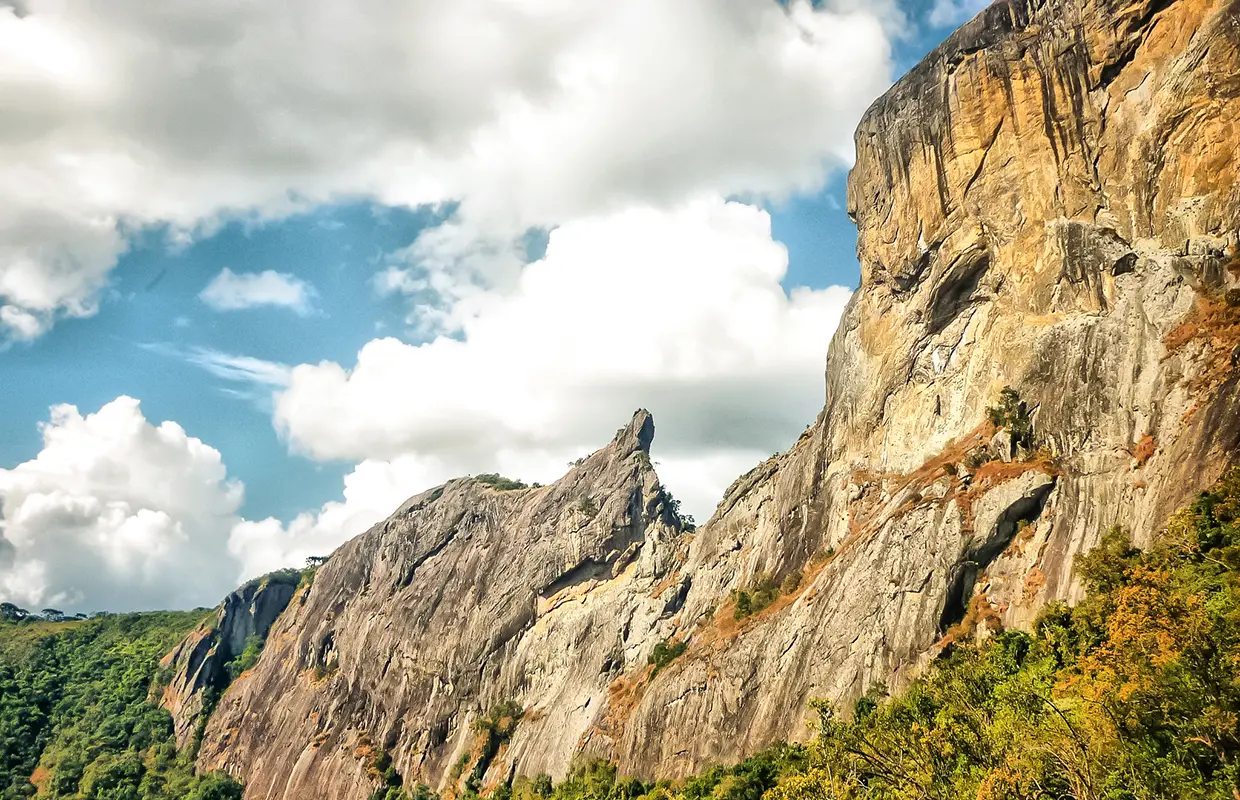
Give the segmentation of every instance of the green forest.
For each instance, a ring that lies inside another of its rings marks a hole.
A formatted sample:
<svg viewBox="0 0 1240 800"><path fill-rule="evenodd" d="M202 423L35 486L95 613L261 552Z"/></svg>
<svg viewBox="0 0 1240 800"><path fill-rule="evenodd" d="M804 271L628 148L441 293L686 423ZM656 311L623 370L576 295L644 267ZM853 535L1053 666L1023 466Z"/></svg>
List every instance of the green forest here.
<svg viewBox="0 0 1240 800"><path fill-rule="evenodd" d="M191 612L164 612L98 616L94 618L55 621L29 616L0 623L0 796L5 800L32 797L87 798L102 800L158 800L178 798L197 800L228 800L241 797L241 786L224 775L195 776L192 767L192 753L176 751L171 716L152 702L160 687L159 659L206 617L206 610Z"/></svg>
<svg viewBox="0 0 1240 800"><path fill-rule="evenodd" d="M1001 631L980 644L955 642L913 685L894 697L877 685L847 709L816 702L816 732L808 743L778 746L733 766L720 766L682 781L649 783L621 776L606 762L581 762L557 785L548 776L519 777L488 792L496 800L774 800L1077 798L1081 800L1143 800L1157 798L1240 798L1240 470L1235 470L1176 515L1146 551L1133 549L1124 530L1109 531L1098 548L1075 563L1089 594L1079 605L1048 607L1030 632ZM4 797L145 798L239 798L242 788L224 775L193 776L191 754L175 751L170 716L149 703L160 682L158 659L204 617L201 612L108 615L91 620L10 622L0 625L0 776ZM392 768L376 797L431 797L429 789L404 783Z"/></svg>

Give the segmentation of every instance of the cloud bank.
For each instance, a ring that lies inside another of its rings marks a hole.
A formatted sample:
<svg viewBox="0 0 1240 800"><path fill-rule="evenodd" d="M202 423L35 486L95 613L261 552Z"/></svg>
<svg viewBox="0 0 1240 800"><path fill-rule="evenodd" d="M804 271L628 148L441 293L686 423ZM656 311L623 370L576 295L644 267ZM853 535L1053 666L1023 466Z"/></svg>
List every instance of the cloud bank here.
<svg viewBox="0 0 1240 800"><path fill-rule="evenodd" d="M703 520L731 479L792 441L822 406L822 361L849 290L782 289L788 259L758 202L818 188L829 173L851 163L854 122L891 80L891 41L906 23L893 2L665 0L381 0L362 9L328 0L307 0L292 9L246 0L222 8L181 0L86 3L32 0L0 9L0 205L0 344L37 340L61 318L93 315L132 232L157 225L176 243L208 235L227 219L267 221L333 201L439 207L445 220L393 255L372 281L376 291L406 297L411 337L371 340L351 363L277 364L189 345L174 352L226 384L221 390L267 407L291 450L316 460L353 462L340 498L286 521L243 519L241 483L229 479L218 453L170 422L154 425L124 396L85 416L68 405L53 410L38 457L1 472L0 594L34 605L121 609L209 603L239 578L324 553L392 511L406 496L453 476L490 470L545 483L563 472L565 463L599 446L641 405L656 414L658 469L689 510ZM315 290L293 274L224 270L202 290L201 301L219 312L272 306L312 314ZM549 233L545 255L531 262L523 244L531 229Z"/></svg>
<svg viewBox="0 0 1240 800"><path fill-rule="evenodd" d="M0 89L6 104L0 131L0 324L7 339L36 339L60 317L92 315L129 231L149 225L167 225L175 238L198 235L231 217L271 218L328 201L361 196L394 205L459 203L450 238L457 253L515 236L531 226L549 226L639 203L674 205L693 195L776 194L815 187L830 168L849 162L853 121L889 81L891 8L831 0L816 8L802 0L787 5L746 0L631 0L465 0L448 4L418 0L382 0L363 9L325 0L298 3L292 25L287 8L245 0L221 7L184 0L120 0L106 5L30 0L21 7L0 6Z"/></svg>

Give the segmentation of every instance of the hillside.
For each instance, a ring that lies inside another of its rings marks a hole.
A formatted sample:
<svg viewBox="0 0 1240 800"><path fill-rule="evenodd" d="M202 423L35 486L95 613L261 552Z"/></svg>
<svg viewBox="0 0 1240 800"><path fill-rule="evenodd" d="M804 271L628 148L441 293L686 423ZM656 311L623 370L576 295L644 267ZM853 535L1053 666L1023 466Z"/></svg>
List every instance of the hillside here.
<svg viewBox="0 0 1240 800"><path fill-rule="evenodd" d="M171 716L152 702L151 692L162 677L157 665L162 655L205 617L202 611L107 615L95 619L58 622L0 622L0 796L5 798L56 797L222 800L241 797L241 786L224 775L194 775L192 751L177 752Z"/></svg>
<svg viewBox="0 0 1240 800"><path fill-rule="evenodd" d="M243 778L249 798L364 797L383 771L451 793L503 785L516 774L564 777L581 758L599 758L643 779L677 778L807 736L815 698L849 709L876 683L898 693L949 648L1004 630L1030 631L1046 607L1083 600L1089 582L1073 566L1118 523L1144 548L1177 509L1224 474L1240 444L1235 352L1240 339L1236 122L1240 117L1240 41L1231 0L1001 0L952 36L873 105L858 128L848 207L858 226L862 281L829 348L824 411L796 443L733 483L710 522L695 530L683 523L648 459L654 424L644 412L552 486L525 489L463 478L413 498L387 520L338 550L276 621L255 667L232 682L207 722L197 766Z"/></svg>

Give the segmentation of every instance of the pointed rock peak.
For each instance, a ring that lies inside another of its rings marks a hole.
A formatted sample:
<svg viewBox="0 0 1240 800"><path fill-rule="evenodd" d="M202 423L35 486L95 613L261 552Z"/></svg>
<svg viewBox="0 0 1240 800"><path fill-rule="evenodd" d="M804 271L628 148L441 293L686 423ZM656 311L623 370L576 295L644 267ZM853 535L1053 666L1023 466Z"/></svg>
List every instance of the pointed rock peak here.
<svg viewBox="0 0 1240 800"><path fill-rule="evenodd" d="M640 450L648 454L654 436L655 428L652 415L646 409L638 409L635 413L629 424L618 431L615 443L619 450Z"/></svg>

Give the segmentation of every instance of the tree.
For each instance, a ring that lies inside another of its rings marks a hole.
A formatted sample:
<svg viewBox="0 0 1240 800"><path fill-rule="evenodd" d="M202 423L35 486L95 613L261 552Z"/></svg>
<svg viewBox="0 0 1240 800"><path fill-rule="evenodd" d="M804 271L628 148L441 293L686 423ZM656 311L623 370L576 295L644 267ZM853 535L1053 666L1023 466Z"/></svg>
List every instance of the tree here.
<svg viewBox="0 0 1240 800"><path fill-rule="evenodd" d="M190 800L242 800L244 787L230 776L222 772L214 772L203 778L194 792L190 796Z"/></svg>

